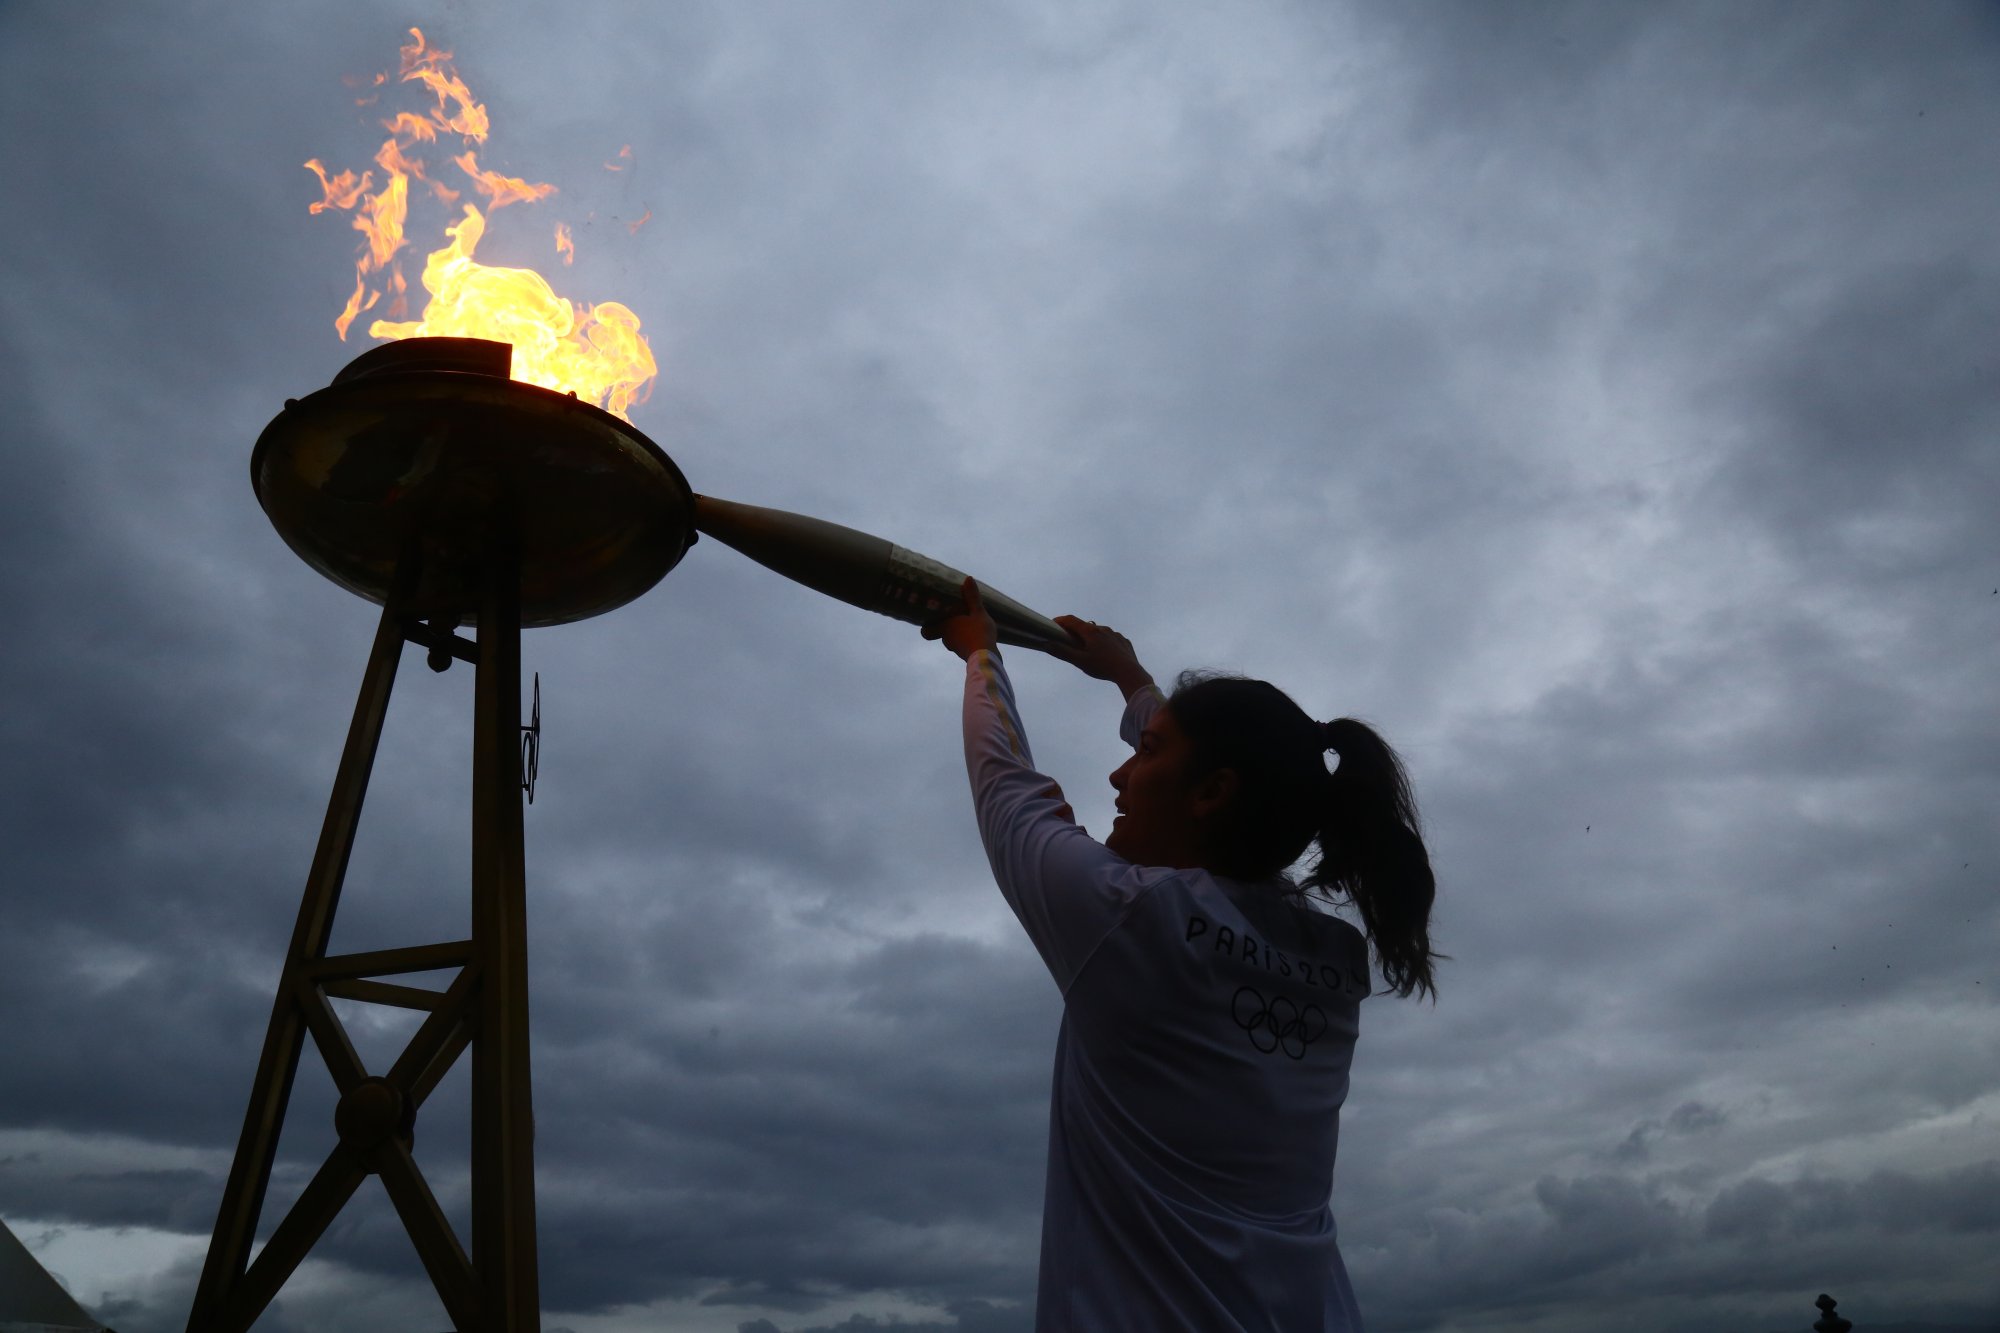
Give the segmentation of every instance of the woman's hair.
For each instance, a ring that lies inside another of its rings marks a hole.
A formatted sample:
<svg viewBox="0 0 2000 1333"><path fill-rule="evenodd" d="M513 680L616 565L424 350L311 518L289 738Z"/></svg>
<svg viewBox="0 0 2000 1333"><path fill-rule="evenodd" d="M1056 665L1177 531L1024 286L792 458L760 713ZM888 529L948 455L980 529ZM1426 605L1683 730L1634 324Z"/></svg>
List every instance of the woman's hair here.
<svg viewBox="0 0 2000 1333"><path fill-rule="evenodd" d="M1318 853L1301 887L1330 901L1349 900L1357 908L1386 982L1397 995L1436 993L1428 924L1436 887L1409 782L1399 758L1374 730L1353 718L1318 724L1284 693L1264 681L1184 671L1167 706L1192 746L1197 777L1225 768L1237 774L1238 792L1221 819L1212 867L1239 879L1267 879L1294 865L1316 841ZM1331 774L1323 757L1329 748L1340 756Z"/></svg>

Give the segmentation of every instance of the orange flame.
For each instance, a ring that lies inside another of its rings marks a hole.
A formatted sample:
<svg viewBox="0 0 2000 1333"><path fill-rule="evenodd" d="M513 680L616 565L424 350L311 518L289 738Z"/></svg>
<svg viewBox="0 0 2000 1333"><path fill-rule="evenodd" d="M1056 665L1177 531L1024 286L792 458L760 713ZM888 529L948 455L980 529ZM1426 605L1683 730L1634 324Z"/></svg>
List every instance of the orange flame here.
<svg viewBox="0 0 2000 1333"><path fill-rule="evenodd" d="M383 123L395 135L408 135L412 140L435 141L437 129L435 122L407 111L398 113L392 120Z"/></svg>
<svg viewBox="0 0 2000 1333"><path fill-rule="evenodd" d="M532 202L557 192L553 184L532 184L523 179L481 169L478 165L474 153L469 150L452 160L472 178L476 188L492 200L494 210L513 202Z"/></svg>
<svg viewBox="0 0 2000 1333"><path fill-rule="evenodd" d="M399 73L403 82L420 81L434 93L438 104L433 116L442 128L447 128L477 142L484 142L491 126L486 108L473 99L469 89L450 67L451 53L427 47L421 30L411 27L412 44L401 48ZM450 115L445 114L447 101L456 103L458 110Z"/></svg>
<svg viewBox="0 0 2000 1333"><path fill-rule="evenodd" d="M310 159L304 165L319 177L325 196L322 200L309 205L309 213L317 214L329 208L344 210L354 207L360 196L372 184L372 173L364 173L358 180L352 171L344 171L330 180L322 163L317 159Z"/></svg>
<svg viewBox="0 0 2000 1333"><path fill-rule="evenodd" d="M304 164L317 175L324 197L308 206L313 215L331 209L352 213L352 225L365 239L356 261L356 285L334 325L343 341L352 322L389 295L387 317L369 324L370 336L387 340L418 336L478 337L513 344L513 378L587 398L621 417L645 397L658 370L636 315L625 304L609 301L583 307L557 295L546 279L532 269L488 267L473 257L486 229L486 213L466 203L457 222L444 228L449 242L428 255L421 280L430 297L418 320L407 320L407 285L398 256L405 243L413 179L444 205L457 202L460 193L431 178L421 149L447 133L459 136L463 150L451 158L493 209L547 198L557 187L481 168L473 148L487 140L491 118L451 65L451 53L429 45L420 29L410 28L411 43L401 47L397 81L426 88L436 103L420 113L404 110L381 122L389 135L373 157L386 182L374 189L375 171L330 173L317 158ZM574 259L574 242L567 224L556 224L556 247L566 266ZM374 86L386 84L388 75L376 75Z"/></svg>

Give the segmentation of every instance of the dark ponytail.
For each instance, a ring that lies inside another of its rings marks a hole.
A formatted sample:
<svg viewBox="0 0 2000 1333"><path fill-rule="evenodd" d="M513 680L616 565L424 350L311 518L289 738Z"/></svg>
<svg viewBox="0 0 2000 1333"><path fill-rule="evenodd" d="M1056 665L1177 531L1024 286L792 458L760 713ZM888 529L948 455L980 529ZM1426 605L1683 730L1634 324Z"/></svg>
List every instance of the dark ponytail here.
<svg viewBox="0 0 2000 1333"><path fill-rule="evenodd" d="M1213 869L1236 878L1267 879L1295 864L1315 842L1319 853L1300 887L1330 901L1349 900L1356 906L1388 987L1402 997L1417 992L1436 997L1428 923L1436 888L1407 774L1397 756L1373 729L1353 719L1316 723L1282 692L1264 681L1188 672L1181 674L1167 708L1192 745L1198 775L1227 768L1238 775L1238 794L1218 828ZM1324 760L1328 749L1339 754L1338 767L1330 774Z"/></svg>
<svg viewBox="0 0 2000 1333"><path fill-rule="evenodd" d="M1338 765L1326 781L1318 837L1319 855L1304 884L1330 898L1348 897L1359 911L1386 981L1397 994L1407 996L1414 991L1435 997L1433 966L1438 957L1430 947L1428 924L1436 888L1410 783L1399 757L1373 729L1356 720L1341 718L1323 725L1320 744L1338 754Z"/></svg>

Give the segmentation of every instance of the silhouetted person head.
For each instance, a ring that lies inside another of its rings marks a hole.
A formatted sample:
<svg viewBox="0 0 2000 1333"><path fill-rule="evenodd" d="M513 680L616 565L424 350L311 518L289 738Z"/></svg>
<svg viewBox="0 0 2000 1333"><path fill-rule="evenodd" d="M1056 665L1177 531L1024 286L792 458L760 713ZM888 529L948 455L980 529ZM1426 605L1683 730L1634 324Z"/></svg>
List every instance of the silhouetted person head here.
<svg viewBox="0 0 2000 1333"><path fill-rule="evenodd" d="M1436 888L1410 787L1400 759L1371 727L1350 718L1317 723L1283 692L1264 681L1188 672L1142 734L1135 755L1111 775L1120 813L1105 844L1135 863L1199 869L1251 882L1274 877L1317 849L1300 888L1333 901L1350 900L1358 910L1388 986L1399 995L1435 994L1428 922ZM1336 753L1338 764L1329 772L1325 755Z"/></svg>

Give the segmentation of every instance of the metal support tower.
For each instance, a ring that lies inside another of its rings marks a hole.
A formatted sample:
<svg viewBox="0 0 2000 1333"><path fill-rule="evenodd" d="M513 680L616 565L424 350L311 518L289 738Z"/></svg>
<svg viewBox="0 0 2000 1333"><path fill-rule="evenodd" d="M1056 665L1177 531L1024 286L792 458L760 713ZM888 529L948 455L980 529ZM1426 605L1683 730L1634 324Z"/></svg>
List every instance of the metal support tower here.
<svg viewBox="0 0 2000 1333"><path fill-rule="evenodd" d="M482 569L476 644L435 621L428 627L407 616L395 596L384 605L283 969L236 1154L189 1323L189 1333L244 1333L369 1175L379 1175L452 1322L463 1333L531 1333L539 1329L534 1198L521 764L519 579L511 553L501 549ZM470 938L355 954L327 955L329 940L399 662L407 641L429 646L434 667L458 658L475 663ZM336 1145L255 1259L249 1259L304 1041L309 1033L337 1088ZM415 1121L422 1103L469 1045L472 1053L472 1248L467 1252L410 1153ZM334 997L419 1010L427 1015L392 1067L367 1071L330 1002ZM402 974L455 968L458 974L442 992L383 980Z"/></svg>

